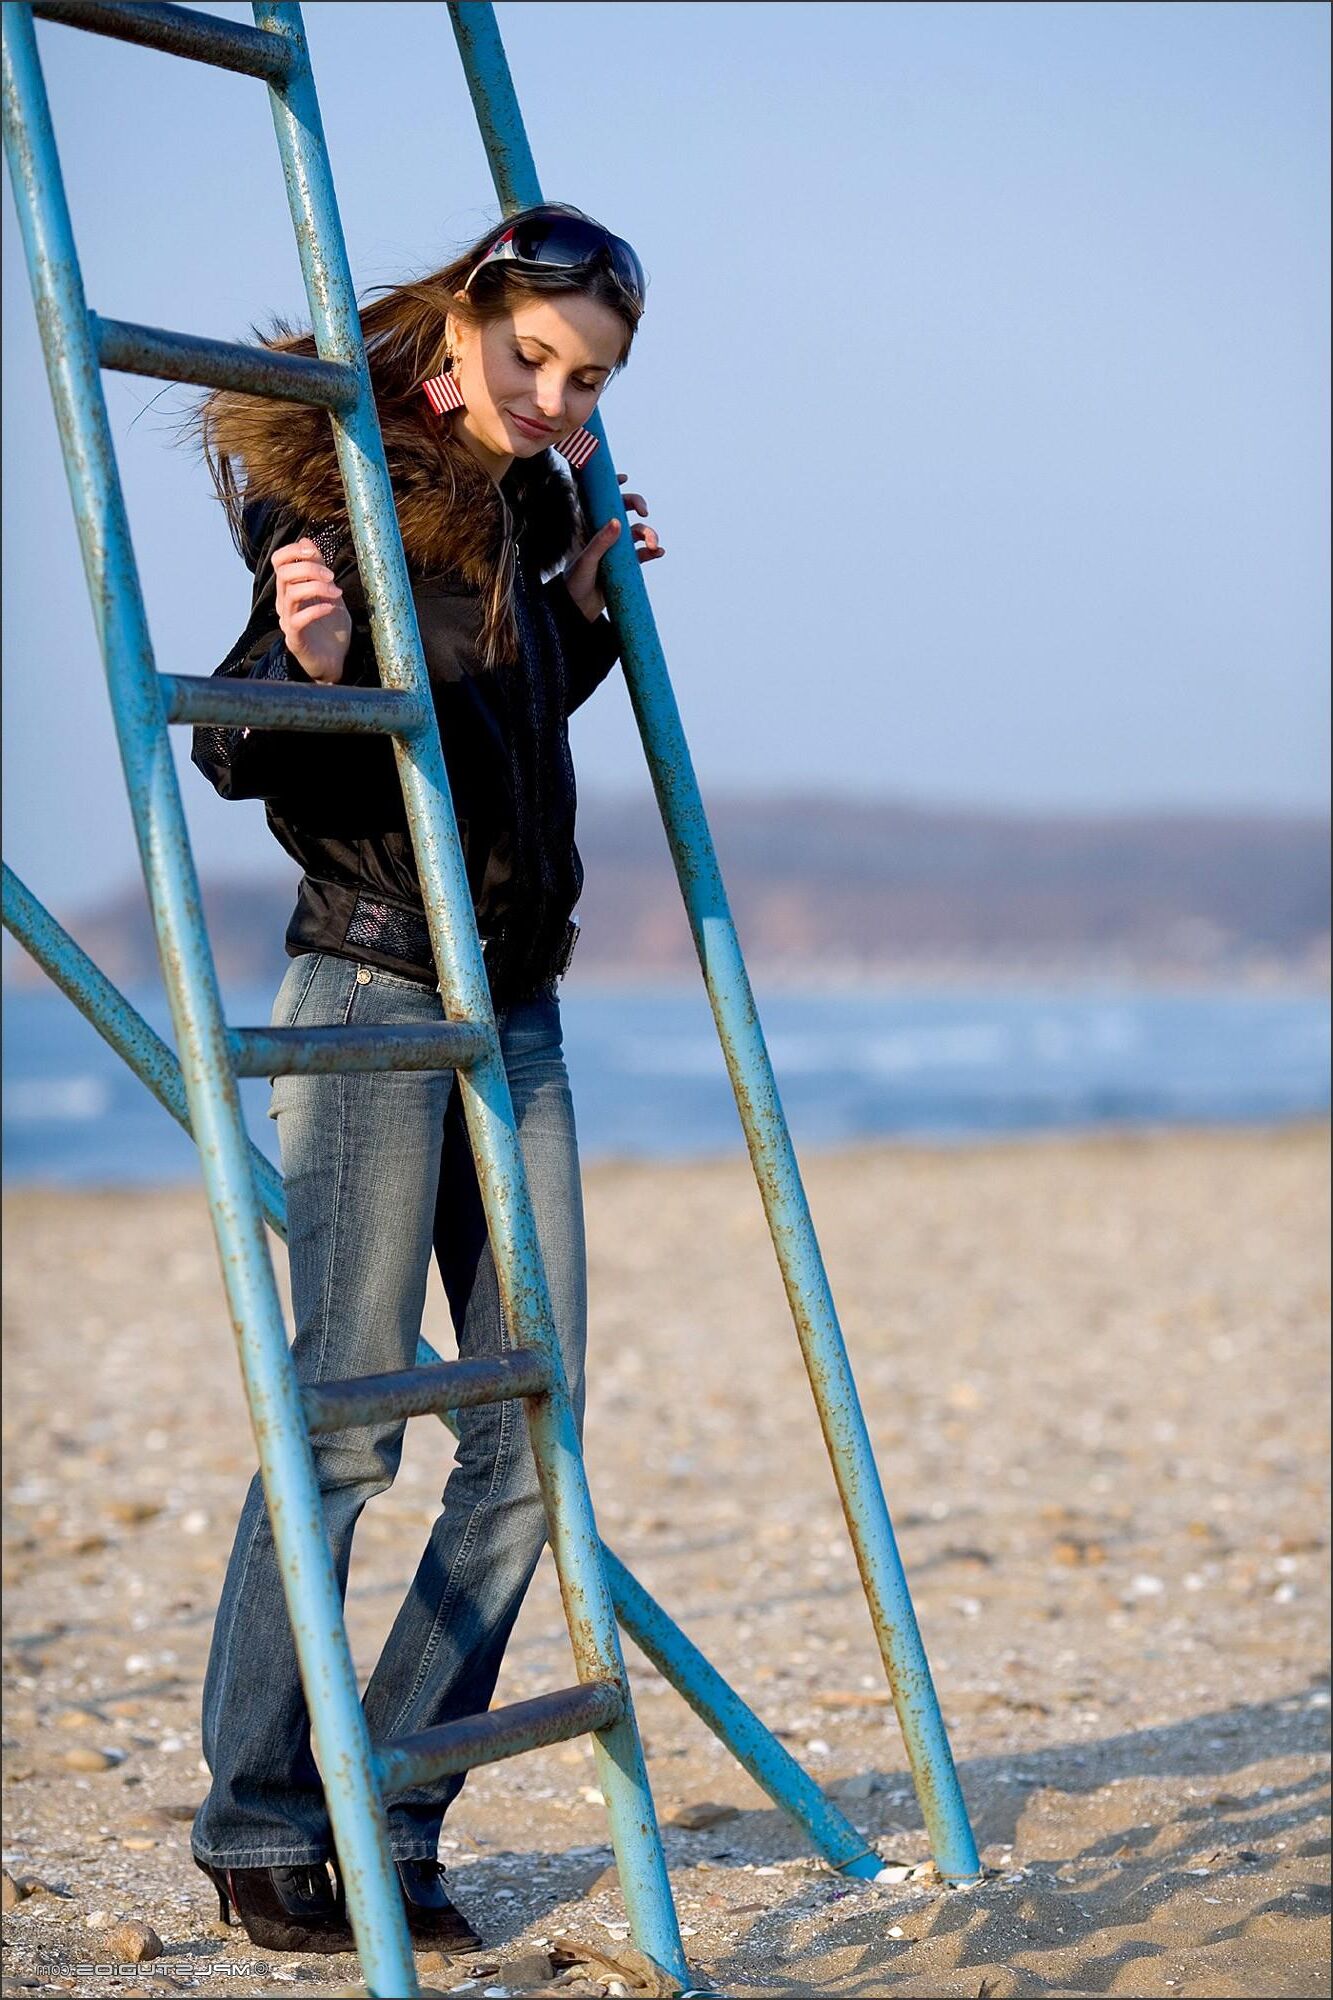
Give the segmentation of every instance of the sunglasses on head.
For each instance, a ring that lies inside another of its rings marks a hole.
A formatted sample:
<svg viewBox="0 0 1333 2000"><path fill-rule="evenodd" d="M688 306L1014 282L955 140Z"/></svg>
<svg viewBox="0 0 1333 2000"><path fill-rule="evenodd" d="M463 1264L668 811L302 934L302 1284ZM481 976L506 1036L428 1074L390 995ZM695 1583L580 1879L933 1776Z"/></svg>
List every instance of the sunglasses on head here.
<svg viewBox="0 0 1333 2000"><path fill-rule="evenodd" d="M615 280L641 310L645 304L647 279L633 246L595 223L564 215L536 215L507 226L472 268L461 289L466 292L479 271L488 263L504 261L528 268L585 271L600 261L608 267Z"/></svg>

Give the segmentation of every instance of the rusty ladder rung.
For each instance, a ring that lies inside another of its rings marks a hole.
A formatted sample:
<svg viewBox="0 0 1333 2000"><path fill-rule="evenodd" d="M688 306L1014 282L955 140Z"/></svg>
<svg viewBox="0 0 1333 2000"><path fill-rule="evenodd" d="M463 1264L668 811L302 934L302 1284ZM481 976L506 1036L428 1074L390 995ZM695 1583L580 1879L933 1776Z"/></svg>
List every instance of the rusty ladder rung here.
<svg viewBox="0 0 1333 2000"><path fill-rule="evenodd" d="M307 1386L301 1392L308 1431L313 1434L358 1428L366 1425L545 1394L551 1382L549 1361L536 1349L518 1348L498 1356L413 1367L408 1370Z"/></svg>
<svg viewBox="0 0 1333 2000"><path fill-rule="evenodd" d="M354 409L360 387L355 369L345 364L102 317L91 310L87 316L101 369L129 373L323 407L342 412Z"/></svg>
<svg viewBox="0 0 1333 2000"><path fill-rule="evenodd" d="M167 722L228 728L300 730L321 733L377 733L409 737L435 722L425 702L408 692L378 687L346 687L274 680L209 678L160 674L158 680Z"/></svg>
<svg viewBox="0 0 1333 2000"><path fill-rule="evenodd" d="M38 18L162 50L175 55L258 77L277 88L287 81L294 65L291 47L277 34L162 0L33 0L32 12Z"/></svg>
<svg viewBox="0 0 1333 2000"><path fill-rule="evenodd" d="M625 1710L624 1690L614 1681L593 1680L461 1719L379 1746L374 1753L375 1772L385 1793L391 1793L611 1726Z"/></svg>
<svg viewBox="0 0 1333 2000"><path fill-rule="evenodd" d="M466 1070L485 1056L493 1044L490 1030L478 1022L446 1022L365 1027L339 1025L280 1028L231 1028L226 1032L233 1071L239 1078L360 1072Z"/></svg>

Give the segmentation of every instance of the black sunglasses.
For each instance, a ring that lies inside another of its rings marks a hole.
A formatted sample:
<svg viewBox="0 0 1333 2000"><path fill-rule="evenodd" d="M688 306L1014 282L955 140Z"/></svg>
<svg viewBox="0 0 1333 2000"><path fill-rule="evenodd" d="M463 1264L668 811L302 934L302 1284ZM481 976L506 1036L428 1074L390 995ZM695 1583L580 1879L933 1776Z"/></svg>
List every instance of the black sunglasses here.
<svg viewBox="0 0 1333 2000"><path fill-rule="evenodd" d="M491 262L504 261L535 268L583 271L601 262L607 266L615 280L642 311L646 298L646 276L633 246L593 222L560 215L544 216L538 214L506 227L472 268L461 289L466 293L479 270Z"/></svg>

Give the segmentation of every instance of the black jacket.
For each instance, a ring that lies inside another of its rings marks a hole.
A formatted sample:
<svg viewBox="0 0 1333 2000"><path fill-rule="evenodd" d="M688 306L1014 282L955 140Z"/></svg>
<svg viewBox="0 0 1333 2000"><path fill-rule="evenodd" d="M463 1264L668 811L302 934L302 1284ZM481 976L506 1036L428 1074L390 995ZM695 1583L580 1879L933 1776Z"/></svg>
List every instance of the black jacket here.
<svg viewBox="0 0 1333 2000"><path fill-rule="evenodd" d="M475 911L496 1006L529 997L549 985L561 967L583 872L573 837L576 797L566 718L605 678L619 654L609 619L585 620L559 577L543 585L525 562L520 524L515 604L522 658L489 670L479 661L480 600L455 574L409 575ZM289 956L317 950L437 983L392 744L382 737L200 727L193 734L193 760L224 799L263 798L270 830L304 871L285 943ZM244 512L243 551L256 579L248 627L215 673L310 683L279 633L271 551L303 534L315 535L343 593L355 627L342 684L379 686L366 606L349 536L308 523L272 503L256 503Z"/></svg>

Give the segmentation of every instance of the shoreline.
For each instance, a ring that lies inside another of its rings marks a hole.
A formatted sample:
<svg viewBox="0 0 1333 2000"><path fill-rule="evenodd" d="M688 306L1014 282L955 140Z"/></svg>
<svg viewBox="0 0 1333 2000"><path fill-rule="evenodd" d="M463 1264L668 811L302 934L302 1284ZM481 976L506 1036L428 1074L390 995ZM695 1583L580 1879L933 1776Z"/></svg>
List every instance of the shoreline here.
<svg viewBox="0 0 1333 2000"><path fill-rule="evenodd" d="M1253 1120L1104 1122L1094 1125L1038 1126L956 1134L886 1135L824 1143L803 1140L795 1142L798 1162L873 1161L879 1157L928 1155L952 1158L972 1152L989 1155L1009 1150L1025 1153L1041 1147L1120 1147L1176 1140L1242 1141L1252 1138L1333 1134L1333 1113L1323 1108L1286 1117L1261 1116ZM63 1198L172 1195L201 1185L197 1175L183 1172L177 1179L82 1181L3 1176L0 1185L3 1195ZM738 1165L750 1170L743 1137L739 1133L732 1148L677 1155L642 1152L582 1151L580 1162L583 1175L630 1170L680 1173Z"/></svg>
<svg viewBox="0 0 1333 2000"><path fill-rule="evenodd" d="M792 963L747 961L747 973L757 994L862 994L869 998L911 995L1044 997L1224 997L1331 998L1333 991L1328 962L1323 957L1312 966L1260 959L1231 965L1197 967L1124 963L1104 967L1079 960L1041 964L1022 960L893 962L881 965L852 961L820 965L805 956ZM567 997L695 993L704 990L694 961L660 967L624 967L592 960L568 975ZM0 996L61 991L9 933L5 933L9 962L0 976ZM122 987L127 998L140 1001L164 991L159 981L137 980ZM287 961L282 960L260 987L276 991ZM256 981L223 976L223 984L248 990Z"/></svg>

